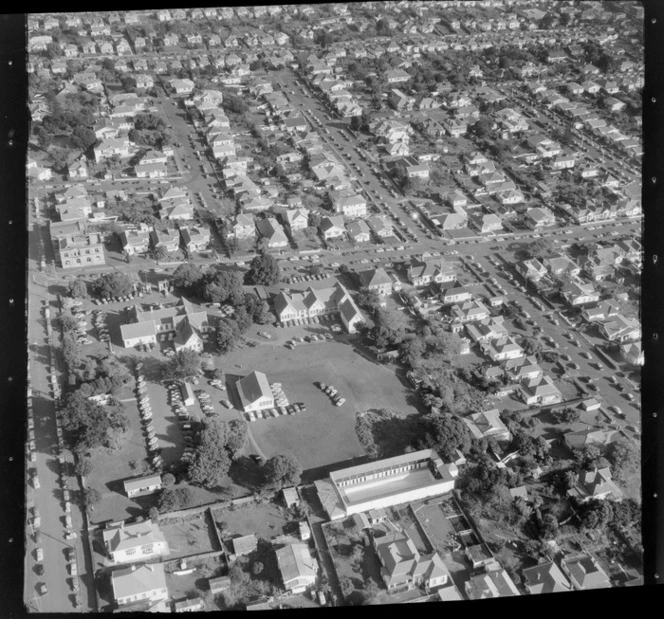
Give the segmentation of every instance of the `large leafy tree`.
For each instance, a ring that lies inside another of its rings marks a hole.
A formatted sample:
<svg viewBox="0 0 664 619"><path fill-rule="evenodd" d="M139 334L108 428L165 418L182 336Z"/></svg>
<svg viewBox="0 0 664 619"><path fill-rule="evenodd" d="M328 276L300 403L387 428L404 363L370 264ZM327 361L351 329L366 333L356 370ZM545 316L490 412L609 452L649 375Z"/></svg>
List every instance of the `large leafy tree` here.
<svg viewBox="0 0 664 619"><path fill-rule="evenodd" d="M86 298L88 295L87 287L84 281L78 278L69 282L68 287L68 292L71 297L76 298Z"/></svg>
<svg viewBox="0 0 664 619"><path fill-rule="evenodd" d="M237 342L241 335L240 331L237 324L234 320L226 319L220 319L217 324L216 337L216 342L219 349L222 354L226 354L232 350Z"/></svg>
<svg viewBox="0 0 664 619"><path fill-rule="evenodd" d="M204 274L200 266L192 263L182 263L175 271L171 279L171 283L176 290L184 294L190 295L198 292L200 286L203 280Z"/></svg>
<svg viewBox="0 0 664 619"><path fill-rule="evenodd" d="M437 414L433 413L424 417L423 421L424 437L420 439L420 448L431 448L438 452L442 458L449 460L457 458L456 449L466 454L472 446L472 437L467 426L459 417L449 414Z"/></svg>
<svg viewBox="0 0 664 619"><path fill-rule="evenodd" d="M162 367L162 380L181 380L199 374L201 369L201 362L200 355L195 351L188 349L181 349L176 353L174 357L165 363Z"/></svg>
<svg viewBox="0 0 664 619"><path fill-rule="evenodd" d="M226 446L226 425L215 419L209 419L204 421L196 437L196 445L194 457L188 469L188 479L193 484L209 488L219 485L228 472L231 463Z"/></svg>
<svg viewBox="0 0 664 619"><path fill-rule="evenodd" d="M265 465L265 474L267 483L280 489L285 486L293 486L299 484L302 471L302 467L296 458L289 454L275 456L267 461Z"/></svg>
<svg viewBox="0 0 664 619"><path fill-rule="evenodd" d="M105 406L101 406L90 400L80 391L74 391L67 398L61 413L62 425L64 430L70 434L72 446L78 453L85 453L97 447L113 447L117 435L126 432L129 426L129 421L122 403L115 403Z"/></svg>
<svg viewBox="0 0 664 619"><path fill-rule="evenodd" d="M117 272L105 273L99 276L92 284L92 291L95 296L100 297L108 297L125 296L131 294L133 290L133 283L130 277L123 273Z"/></svg>
<svg viewBox="0 0 664 619"><path fill-rule="evenodd" d="M245 275L245 283L251 285L260 285L271 286L276 284L280 278L280 269L277 260L268 253L262 252L253 259L248 270Z"/></svg>
<svg viewBox="0 0 664 619"><path fill-rule="evenodd" d="M227 423L226 427L225 446L232 458L233 456L245 446L247 439L247 424L243 421L238 419L234 419Z"/></svg>
<svg viewBox="0 0 664 619"><path fill-rule="evenodd" d="M201 290L201 294L206 301L220 303L228 303L234 306L240 305L244 303L244 293L242 287L242 279L239 273L232 271L216 269L206 275L202 283Z"/></svg>
<svg viewBox="0 0 664 619"><path fill-rule="evenodd" d="M265 324L269 322L271 317L268 305L265 301L261 301L254 293L245 293L245 307L255 324Z"/></svg>

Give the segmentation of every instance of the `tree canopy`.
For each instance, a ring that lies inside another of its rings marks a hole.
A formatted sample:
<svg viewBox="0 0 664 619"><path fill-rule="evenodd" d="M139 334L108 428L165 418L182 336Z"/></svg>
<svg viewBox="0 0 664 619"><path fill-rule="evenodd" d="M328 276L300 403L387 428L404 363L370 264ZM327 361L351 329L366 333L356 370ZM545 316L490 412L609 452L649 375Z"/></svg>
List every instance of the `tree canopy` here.
<svg viewBox="0 0 664 619"><path fill-rule="evenodd" d="M242 278L238 272L219 269L215 269L205 274L200 291L202 296L206 301L218 303L228 303L234 306L240 305L244 303L244 293L242 287Z"/></svg>
<svg viewBox="0 0 664 619"><path fill-rule="evenodd" d="M180 264L174 272L171 278L171 283L178 292L189 295L197 293L204 277L204 273L200 266L189 262Z"/></svg>
<svg viewBox="0 0 664 619"><path fill-rule="evenodd" d="M201 369L201 359L199 353L193 350L187 349L181 349L170 359L163 364L162 369L162 380L183 380L189 377L195 376L199 374Z"/></svg>
<svg viewBox="0 0 664 619"><path fill-rule="evenodd" d="M422 418L424 435L419 441L419 449L431 448L437 451L444 459L451 460L457 458L456 449L466 454L472 446L472 436L466 424L458 417L448 414L436 414L432 413Z"/></svg>
<svg viewBox="0 0 664 619"><path fill-rule="evenodd" d="M217 322L216 337L216 342L221 354L226 354L232 350L241 336L240 330L237 324L234 320L226 318L222 318Z"/></svg>
<svg viewBox="0 0 664 619"><path fill-rule="evenodd" d="M106 273L99 276L92 284L92 291L95 296L103 298L130 295L133 291L133 283L130 277L124 273L116 272Z"/></svg>
<svg viewBox="0 0 664 619"><path fill-rule="evenodd" d="M280 489L285 486L294 486L300 483L300 479L302 472L302 467L296 458L289 454L275 456L267 461L265 465L265 474L267 483Z"/></svg>
<svg viewBox="0 0 664 619"><path fill-rule="evenodd" d="M87 287L84 281L78 278L69 282L68 287L68 292L71 297L76 298L85 298L88 296Z"/></svg>
<svg viewBox="0 0 664 619"><path fill-rule="evenodd" d="M249 270L245 273L245 284L254 285L260 285L271 286L276 284L280 278L280 269L277 261L274 257L267 253L263 252L258 255L251 261Z"/></svg>
<svg viewBox="0 0 664 619"><path fill-rule="evenodd" d="M196 436L196 445L193 459L188 469L188 480L193 484L209 488L219 485L228 472L231 462L226 446L226 425L215 419L205 419L202 424Z"/></svg>

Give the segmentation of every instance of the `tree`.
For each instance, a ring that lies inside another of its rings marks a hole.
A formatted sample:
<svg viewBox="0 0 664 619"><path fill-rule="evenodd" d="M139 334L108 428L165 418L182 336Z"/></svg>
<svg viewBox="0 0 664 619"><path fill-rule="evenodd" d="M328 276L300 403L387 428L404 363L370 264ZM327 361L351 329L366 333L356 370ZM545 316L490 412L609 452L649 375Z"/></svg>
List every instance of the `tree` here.
<svg viewBox="0 0 664 619"><path fill-rule="evenodd" d="M527 458L533 458L536 462L544 464L548 463L550 459L548 452L548 446L545 439L540 436L535 438L523 431L517 431L514 436L512 447L518 451L520 456Z"/></svg>
<svg viewBox="0 0 664 619"><path fill-rule="evenodd" d="M568 407L560 410L555 410L552 414L556 423L574 423L579 421L581 414L579 409Z"/></svg>
<svg viewBox="0 0 664 619"><path fill-rule="evenodd" d="M371 422L367 415L358 414L356 419L355 430L359 441L365 450L366 455L371 459L378 457L378 447L375 442L373 434Z"/></svg>
<svg viewBox="0 0 664 619"><path fill-rule="evenodd" d="M231 319L222 318L217 322L216 337L216 342L222 354L226 354L234 348L241 335L237 323Z"/></svg>
<svg viewBox="0 0 664 619"><path fill-rule="evenodd" d="M149 513L149 517L152 522L156 524L159 522L159 512L158 507L154 506L150 508Z"/></svg>
<svg viewBox="0 0 664 619"><path fill-rule="evenodd" d="M264 301L260 300L254 293L245 293L245 307L252 319L254 323L261 325L269 323L271 317L268 304Z"/></svg>
<svg viewBox="0 0 664 619"><path fill-rule="evenodd" d="M219 485L228 472L231 462L226 449L226 434L224 424L215 419L203 421L201 429L197 432L194 456L188 470L188 478L191 483L209 488Z"/></svg>
<svg viewBox="0 0 664 619"><path fill-rule="evenodd" d="M280 489L284 486L294 486L300 483L302 468L299 462L292 454L276 455L265 463L265 475L268 483Z"/></svg>
<svg viewBox="0 0 664 619"><path fill-rule="evenodd" d="M268 253L261 253L252 260L249 270L245 273L245 284L254 285L260 285L271 286L276 284L280 279L281 274L277 260Z"/></svg>
<svg viewBox="0 0 664 619"><path fill-rule="evenodd" d="M87 298L88 294L87 290L87 286L83 280L77 278L69 282L68 289L68 293L72 298L78 299Z"/></svg>
<svg viewBox="0 0 664 619"><path fill-rule="evenodd" d="M202 282L204 274L200 266L192 263L183 263L176 269L171 278L171 285L182 294L189 295L197 293Z"/></svg>
<svg viewBox="0 0 664 619"><path fill-rule="evenodd" d="M130 277L123 273L117 272L105 273L99 276L92 284L92 291L95 296L103 298L127 296L133 292L133 283Z"/></svg>
<svg viewBox="0 0 664 619"><path fill-rule="evenodd" d="M227 423L225 445L231 456L234 457L245 445L247 441L247 424L243 420L233 419Z"/></svg>
<svg viewBox="0 0 664 619"><path fill-rule="evenodd" d="M178 510L180 507L180 499L176 488L163 488L159 494L157 504L157 509L160 514L166 513Z"/></svg>
<svg viewBox="0 0 664 619"><path fill-rule="evenodd" d="M77 458L74 468L74 473L78 476L83 477L87 477L91 473L93 468L91 459L87 457L82 456Z"/></svg>
<svg viewBox="0 0 664 619"><path fill-rule="evenodd" d="M637 449L625 441L619 441L611 444L607 452L607 459L612 466L613 476L622 481L626 481L630 475L637 471L640 464L640 455Z"/></svg>
<svg viewBox="0 0 664 619"><path fill-rule="evenodd" d="M249 110L248 106L244 100L240 97L236 95L230 94L226 94L223 101L222 105L225 110L232 113L237 114L244 114Z"/></svg>
<svg viewBox="0 0 664 619"><path fill-rule="evenodd" d="M93 510L96 505L100 502L102 497L100 492L94 488L86 488L84 491L84 501L85 505L88 510Z"/></svg>
<svg viewBox="0 0 664 619"><path fill-rule="evenodd" d="M167 250L162 244L152 249L152 256L155 260L160 261L158 260L163 260L167 257L169 252Z"/></svg>
<svg viewBox="0 0 664 619"><path fill-rule="evenodd" d="M345 576L340 579L340 585L342 593L344 598L348 598L354 590L354 586L350 578Z"/></svg>
<svg viewBox="0 0 664 619"><path fill-rule="evenodd" d="M432 413L423 418L424 437L419 440L421 449L431 448L437 451L441 457L447 460L453 460L457 458L457 449L464 453L468 452L472 445L472 436L468 427L460 418L450 414L438 414Z"/></svg>
<svg viewBox="0 0 664 619"><path fill-rule="evenodd" d="M263 565L259 560L252 565L251 571L252 569L252 574L257 575L255 576L262 574L264 567Z"/></svg>
<svg viewBox="0 0 664 619"><path fill-rule="evenodd" d="M204 276L202 281L202 285L200 289L200 294L206 301L218 303L228 303L234 306L238 306L244 303L244 293L242 287L242 278L238 272L231 271L220 269L214 269Z"/></svg>
<svg viewBox="0 0 664 619"><path fill-rule="evenodd" d="M364 287L359 290L356 299L356 301L359 306L373 314L380 308L381 302L380 295L374 290Z"/></svg>
<svg viewBox="0 0 664 619"><path fill-rule="evenodd" d="M165 473L162 477L162 483L163 487L169 487L173 486L175 482L175 478L173 474L169 473Z"/></svg>
<svg viewBox="0 0 664 619"><path fill-rule="evenodd" d="M181 349L176 353L174 357L162 365L162 380L183 380L190 377L199 375L201 370L201 360L198 352L188 349Z"/></svg>
<svg viewBox="0 0 664 619"><path fill-rule="evenodd" d="M244 306L238 306L235 311L234 320L240 333L245 333L252 323L252 318Z"/></svg>
<svg viewBox="0 0 664 619"><path fill-rule="evenodd" d="M591 499L578 506L577 513L581 527L585 530L601 531L612 518L612 506L609 501L603 500Z"/></svg>

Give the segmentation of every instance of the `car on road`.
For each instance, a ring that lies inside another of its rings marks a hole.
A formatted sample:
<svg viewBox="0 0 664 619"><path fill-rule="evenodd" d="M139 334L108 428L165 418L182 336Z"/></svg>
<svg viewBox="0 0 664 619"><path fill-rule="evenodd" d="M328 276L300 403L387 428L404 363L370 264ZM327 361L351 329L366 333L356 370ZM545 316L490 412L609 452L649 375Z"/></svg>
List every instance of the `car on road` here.
<svg viewBox="0 0 664 619"><path fill-rule="evenodd" d="M44 557L43 553L43 549L40 547L39 547L35 549L35 555L37 562L42 562Z"/></svg>
<svg viewBox="0 0 664 619"><path fill-rule="evenodd" d="M47 586L44 582L42 582L38 584L37 588L40 595L46 595L48 591Z"/></svg>
<svg viewBox="0 0 664 619"><path fill-rule="evenodd" d="M261 464L265 461L264 460L260 455L256 454L251 454L250 457L255 463L260 465Z"/></svg>

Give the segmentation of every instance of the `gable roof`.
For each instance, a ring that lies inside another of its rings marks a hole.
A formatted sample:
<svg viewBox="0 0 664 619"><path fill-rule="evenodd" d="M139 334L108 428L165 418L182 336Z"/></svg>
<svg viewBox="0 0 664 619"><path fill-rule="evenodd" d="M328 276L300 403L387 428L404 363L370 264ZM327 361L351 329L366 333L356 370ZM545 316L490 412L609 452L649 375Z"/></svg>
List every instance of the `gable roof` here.
<svg viewBox="0 0 664 619"><path fill-rule="evenodd" d="M559 568L552 560L523 570L523 575L525 583L531 594L549 593L572 590L572 586Z"/></svg>
<svg viewBox="0 0 664 619"><path fill-rule="evenodd" d="M245 406L254 402L264 397L272 397L272 392L269 383L265 374L254 370L252 373L241 379L236 383L237 389L242 402Z"/></svg>

